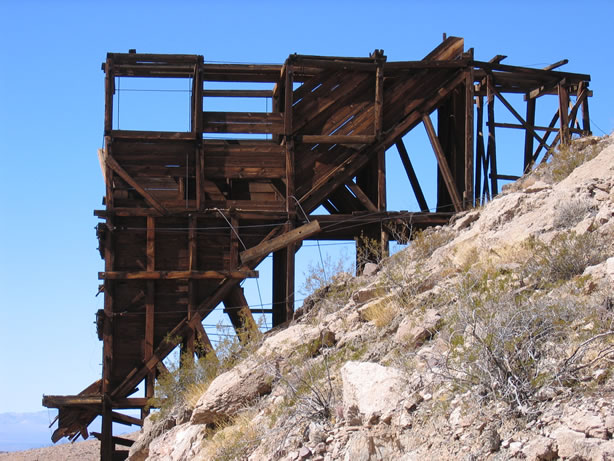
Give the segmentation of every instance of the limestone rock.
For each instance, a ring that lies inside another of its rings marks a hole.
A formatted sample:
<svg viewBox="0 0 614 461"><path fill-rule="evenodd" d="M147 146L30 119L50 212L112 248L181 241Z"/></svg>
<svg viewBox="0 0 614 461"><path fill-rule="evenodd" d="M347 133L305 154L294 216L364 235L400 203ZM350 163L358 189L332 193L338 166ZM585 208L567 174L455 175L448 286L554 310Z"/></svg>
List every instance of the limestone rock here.
<svg viewBox="0 0 614 461"><path fill-rule="evenodd" d="M246 405L262 395L270 393L272 378L264 368L253 361L246 361L231 370L220 375L212 382L207 390L200 398L193 412L191 420L191 424L207 424L228 418L236 414Z"/></svg>
<svg viewBox="0 0 614 461"><path fill-rule="evenodd" d="M170 416L164 418L156 419L149 415L145 420L141 433L135 443L130 447L129 454L129 461L143 461L147 459L149 455L149 450L150 444L153 440L175 427L176 421L174 417Z"/></svg>
<svg viewBox="0 0 614 461"><path fill-rule="evenodd" d="M343 383L343 401L345 414L351 413L351 408L355 407L363 417L363 421L373 421L373 418L386 417L395 411L403 399L402 392L407 384L402 372L398 369L382 366L376 363L366 362L353 362L349 361L341 369L341 375Z"/></svg>
<svg viewBox="0 0 614 461"><path fill-rule="evenodd" d="M538 436L532 440L524 447L523 452L528 461L550 461L557 458L557 449L556 444L552 439L542 436Z"/></svg>
<svg viewBox="0 0 614 461"><path fill-rule="evenodd" d="M411 314L404 318L398 328L394 340L400 344L406 344L415 347L419 346L432 337L440 327L442 322L442 318L438 311L431 309L427 309L421 317L414 318Z"/></svg>
<svg viewBox="0 0 614 461"><path fill-rule="evenodd" d="M188 459L195 459L201 448L201 442L205 437L206 431L206 427L202 425L183 424L175 427L161 436L153 440L150 444L148 461L182 461Z"/></svg>

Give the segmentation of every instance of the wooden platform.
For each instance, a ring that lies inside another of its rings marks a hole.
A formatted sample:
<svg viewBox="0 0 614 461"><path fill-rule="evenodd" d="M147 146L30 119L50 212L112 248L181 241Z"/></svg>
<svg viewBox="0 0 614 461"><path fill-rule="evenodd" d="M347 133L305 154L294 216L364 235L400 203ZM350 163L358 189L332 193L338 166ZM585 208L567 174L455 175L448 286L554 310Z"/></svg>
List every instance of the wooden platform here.
<svg viewBox="0 0 614 461"><path fill-rule="evenodd" d="M258 275L254 268L269 254L273 252L273 326L280 325L293 317L295 254L303 238L353 240L362 234L378 240L385 253L395 223L413 230L446 223L453 214L491 199L498 191L498 181L510 177L498 172L495 129L524 129L525 135L518 160L527 170L555 146L567 142L574 133L590 134L588 106L590 76L556 71L563 61L541 70L502 64L502 55L487 62L474 60L472 49L465 52L463 38L448 37L421 61L389 62L381 49L364 58L290 55L283 65L205 64L203 56L109 53L105 64L105 146L98 153L106 186L105 209L94 212L102 221L96 230L106 269L98 275L103 282L104 308L96 315L100 338L103 342L103 377L76 396L46 396L43 405L60 409L59 426L53 438L84 436L94 416L103 415L102 460L112 459L114 450L111 422L126 418L115 410L143 406L145 399L152 396L159 363L179 344L193 353L196 340L211 347L201 321L222 301L235 327L240 328L242 321L235 308L248 305L238 282ZM182 78L191 81L190 130L186 132L114 130L114 98L119 78ZM405 146L403 136L421 124L427 133L437 162L437 203L428 205L412 164L412 146ZM387 211L385 152L395 146L412 186L417 202L421 209L410 212ZM270 112L209 111L210 103L221 98L266 98ZM552 93L558 98L557 111L549 122L536 121L536 100ZM502 123L495 120L495 99L513 115L517 123ZM505 94L523 93L526 107L520 112L510 104ZM270 89L248 89L253 82L268 84ZM131 397L144 381L144 398ZM225 82L229 89L210 88L211 82ZM314 214L322 206L329 214Z"/></svg>

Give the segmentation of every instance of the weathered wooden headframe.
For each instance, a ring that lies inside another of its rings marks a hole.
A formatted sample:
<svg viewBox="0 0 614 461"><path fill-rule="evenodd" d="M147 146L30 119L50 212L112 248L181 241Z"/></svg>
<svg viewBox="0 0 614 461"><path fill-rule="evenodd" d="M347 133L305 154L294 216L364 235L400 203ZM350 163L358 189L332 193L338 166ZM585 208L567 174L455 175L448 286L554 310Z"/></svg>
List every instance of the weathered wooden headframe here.
<svg viewBox="0 0 614 461"><path fill-rule="evenodd" d="M541 70L500 64L504 55L485 62L473 60L473 50L465 51L462 38L449 37L421 61L388 62L380 49L366 58L291 55L283 65L209 64L197 55L108 54L105 64L105 144L99 155L106 186L105 209L94 213L105 221L97 227L101 254L104 259L104 308L96 315L103 346L103 377L76 396L45 396L44 406L59 408L59 427L52 438L87 436L87 427L98 414L103 416L101 457L104 461L124 456L113 448L124 440L112 436L112 421L141 424L141 420L114 411L123 408L143 408L153 393L155 376L164 359L178 344L167 338L178 338L186 350L194 352L196 343L211 347L201 321L222 301L235 328L251 319L240 281L258 275L254 268L268 255L273 252L273 326L283 324L293 315L295 254L303 239L355 239L363 233L380 241L385 252L395 223L405 223L415 229L446 223L451 215L497 195L499 179L514 179L498 173L495 128L525 129L522 164L526 171L574 133L590 134L588 106L590 76L555 71L565 60ZM120 77L186 78L191 80L191 131L182 132L113 130L115 82ZM419 124L424 125L437 160L437 203L434 211L428 206L402 137ZM385 151L396 146L421 210L416 212L387 212ZM219 97L270 98L271 112L208 112L208 100ZM536 100L546 94L558 95L558 109L548 125L536 125ZM272 89L209 89L207 82L266 82ZM527 109L524 118L505 98L504 93L524 93ZM495 100L499 100L517 120L515 124L495 122ZM259 139L230 139L237 134L259 134ZM144 397L132 397L143 380L145 384ZM313 214L321 205L329 214ZM430 117L437 112L436 128Z"/></svg>

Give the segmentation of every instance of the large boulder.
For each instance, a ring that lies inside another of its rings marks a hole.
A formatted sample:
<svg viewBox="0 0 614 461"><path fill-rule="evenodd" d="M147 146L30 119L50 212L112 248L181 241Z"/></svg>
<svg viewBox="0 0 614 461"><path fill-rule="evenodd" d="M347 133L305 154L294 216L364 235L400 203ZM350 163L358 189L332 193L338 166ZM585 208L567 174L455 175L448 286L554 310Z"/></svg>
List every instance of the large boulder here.
<svg viewBox="0 0 614 461"><path fill-rule="evenodd" d="M272 376L265 367L253 360L248 360L215 378L206 391L199 400L192 414L191 424L210 424L225 420L235 415L248 404L261 396L271 392Z"/></svg>
<svg viewBox="0 0 614 461"><path fill-rule="evenodd" d="M353 415L353 420L358 416L362 422L369 423L376 422L381 419L386 420L390 418L395 411L401 407L400 403L403 399L403 392L407 385L406 379L401 371L394 368L382 366L376 363L349 361L341 369L341 374L343 385L343 402L345 415Z"/></svg>
<svg viewBox="0 0 614 461"><path fill-rule="evenodd" d="M194 425L187 423L175 427L152 441L149 446L149 456L146 461L181 461L189 459L195 459L200 451L202 446L202 442L206 435L206 426L202 425Z"/></svg>

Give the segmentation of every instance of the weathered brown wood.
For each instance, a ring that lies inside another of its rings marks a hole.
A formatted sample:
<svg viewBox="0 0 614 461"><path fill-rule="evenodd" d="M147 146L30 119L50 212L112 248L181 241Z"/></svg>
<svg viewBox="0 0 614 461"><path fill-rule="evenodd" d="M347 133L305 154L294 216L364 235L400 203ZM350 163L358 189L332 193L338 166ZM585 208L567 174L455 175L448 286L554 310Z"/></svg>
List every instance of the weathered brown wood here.
<svg viewBox="0 0 614 461"><path fill-rule="evenodd" d="M368 144L373 143L376 139L376 137L371 135L303 135L295 137L299 143L300 142L314 144Z"/></svg>
<svg viewBox="0 0 614 461"><path fill-rule="evenodd" d="M458 212L462 210L462 203L446 158L440 144L429 116L424 114L423 118L423 122L433 149L437 159L438 165L444 179L454 207L454 210Z"/></svg>
<svg viewBox="0 0 614 461"><path fill-rule="evenodd" d="M229 293L224 300L224 312L227 313L235 330L241 339L246 338L242 333L258 327L253 317L247 301L244 295L243 287L235 286Z"/></svg>
<svg viewBox="0 0 614 461"><path fill-rule="evenodd" d="M463 205L465 209L472 207L474 203L474 195L473 191L474 179L473 175L474 161L473 132L474 134L474 87L473 83L474 79L472 70L466 71L465 88L465 115L464 138L464 164L465 172L464 177L465 189L463 195Z"/></svg>
<svg viewBox="0 0 614 461"><path fill-rule="evenodd" d="M422 212L428 212L429 210L428 206L414 169L405 146L402 139L399 139L396 143L396 147L409 180L419 206Z"/></svg>
<svg viewBox="0 0 614 461"><path fill-rule="evenodd" d="M289 245L298 242L318 233L321 230L318 221L311 221L311 222L283 234L277 237L264 242L254 247L248 249L240 253L240 261L244 264L288 246Z"/></svg>
<svg viewBox="0 0 614 461"><path fill-rule="evenodd" d="M376 61L375 91L374 112L374 136L379 139L381 136L384 118L383 114L384 102L384 63L386 59L381 50L376 50L373 55Z"/></svg>
<svg viewBox="0 0 614 461"><path fill-rule="evenodd" d="M523 172L527 173L533 163L533 136L527 131L525 131L524 163ZM527 98L527 108L526 123L534 129L538 129L535 124L536 99L532 98Z"/></svg>
<svg viewBox="0 0 614 461"><path fill-rule="evenodd" d="M131 416L116 412L113 412L112 415L114 422L117 422L126 425L134 425L143 426L144 421L143 420L143 419L136 418Z"/></svg>
<svg viewBox="0 0 614 461"><path fill-rule="evenodd" d="M146 201L148 203L157 211L162 214L166 214L167 210L150 194L137 183L117 162L111 155L107 154L105 161L107 165L125 181L129 184L140 194L141 194Z"/></svg>
<svg viewBox="0 0 614 461"><path fill-rule="evenodd" d="M490 165L491 173L491 178L490 190L493 197L498 194L497 169L495 127L495 115L494 111L495 103L495 97L494 86L492 80L492 75L488 74L487 77L487 104L488 126L487 161Z"/></svg>
<svg viewBox="0 0 614 461"><path fill-rule="evenodd" d="M273 97L273 90L203 90L203 97L230 97L253 98L269 98Z"/></svg>
<svg viewBox="0 0 614 461"><path fill-rule="evenodd" d="M117 271L99 272L99 279L110 280L165 280L198 279L220 279L231 278L235 279L254 278L259 276L257 271L242 269L230 271L218 271L214 270L200 271L137 271L133 272L123 271Z"/></svg>
<svg viewBox="0 0 614 461"><path fill-rule="evenodd" d="M379 211L378 208L355 182L351 180L347 180L345 184L356 197L364 206L367 210L376 212Z"/></svg>

